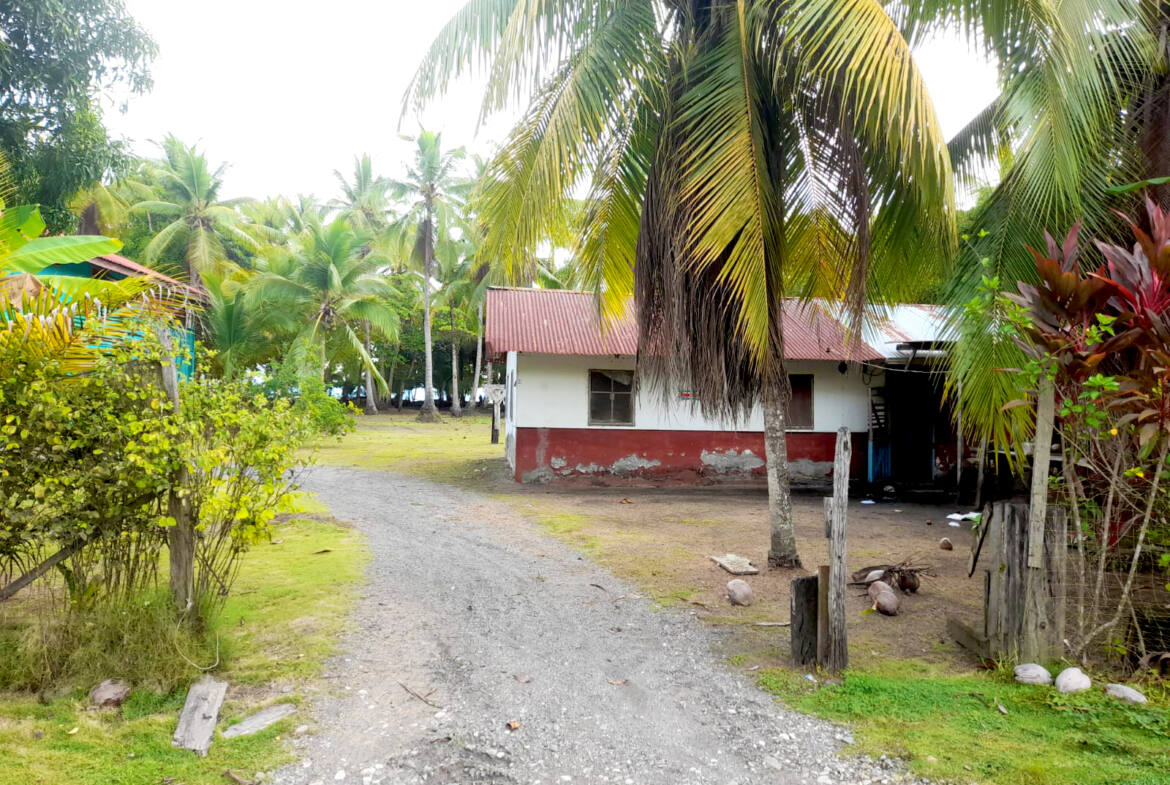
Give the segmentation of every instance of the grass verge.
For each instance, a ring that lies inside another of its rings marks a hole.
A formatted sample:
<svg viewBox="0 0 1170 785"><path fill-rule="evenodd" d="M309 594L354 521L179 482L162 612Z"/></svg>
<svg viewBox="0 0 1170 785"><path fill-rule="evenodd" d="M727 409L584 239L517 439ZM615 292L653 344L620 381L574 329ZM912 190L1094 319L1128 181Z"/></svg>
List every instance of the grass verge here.
<svg viewBox="0 0 1170 785"><path fill-rule="evenodd" d="M797 672L784 668L766 669L759 674L759 684L796 710L849 724L855 734L857 752L876 756L883 754L903 757L914 772L941 782L976 782L1000 785L1103 785L1114 782L1129 785L1164 785L1170 781L1170 714L1163 705L1132 706L1106 696L1098 689L1063 696L1052 688L1019 685L1004 671L953 673L913 660L889 660L846 673L840 684L816 685Z"/></svg>
<svg viewBox="0 0 1170 785"><path fill-rule="evenodd" d="M445 415L436 423L419 423L414 413L359 416L357 430L341 439L323 440L313 447L316 460L320 463L374 470L392 470L465 487L478 485L486 476L499 469L503 445L490 443L491 414L468 414L458 418Z"/></svg>
<svg viewBox="0 0 1170 785"><path fill-rule="evenodd" d="M87 693L92 684L87 681L64 686L57 692L41 697L23 693L0 693L0 785L145 785L171 781L188 785L222 785L226 768L248 779L292 759L281 737L306 719L298 713L257 735L226 740L217 736L206 759L171 747L170 739L185 696L185 686L164 693L137 686L120 711L87 711ZM215 625L220 664L213 673L231 685L221 716L220 730L258 708L280 701L300 702L296 686L315 676L335 647L368 556L359 533L329 521L296 519L275 528L271 542L257 545L247 554L234 590ZM192 679L199 671L185 663ZM214 658L198 664L212 665Z"/></svg>

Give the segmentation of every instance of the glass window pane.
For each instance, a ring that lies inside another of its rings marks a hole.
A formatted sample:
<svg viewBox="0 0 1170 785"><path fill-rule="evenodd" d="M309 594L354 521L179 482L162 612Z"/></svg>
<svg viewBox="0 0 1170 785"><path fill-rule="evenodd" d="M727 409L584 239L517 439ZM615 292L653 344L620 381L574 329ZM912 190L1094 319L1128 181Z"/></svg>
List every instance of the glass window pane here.
<svg viewBox="0 0 1170 785"><path fill-rule="evenodd" d="M611 381L613 391L618 392L628 392L632 390L633 377L633 373L629 371L607 371L605 372Z"/></svg>
<svg viewBox="0 0 1170 785"><path fill-rule="evenodd" d="M632 403L632 395L628 393L614 393L612 402L613 410L613 422L620 424L632 424L633 420Z"/></svg>
<svg viewBox="0 0 1170 785"><path fill-rule="evenodd" d="M590 386L589 388L591 392L598 392L603 391L607 392L611 390L611 384L609 378L601 371L590 371Z"/></svg>
<svg viewBox="0 0 1170 785"><path fill-rule="evenodd" d="M595 392L590 394L590 422L610 422L612 418L612 414L610 398L611 393L605 392Z"/></svg>

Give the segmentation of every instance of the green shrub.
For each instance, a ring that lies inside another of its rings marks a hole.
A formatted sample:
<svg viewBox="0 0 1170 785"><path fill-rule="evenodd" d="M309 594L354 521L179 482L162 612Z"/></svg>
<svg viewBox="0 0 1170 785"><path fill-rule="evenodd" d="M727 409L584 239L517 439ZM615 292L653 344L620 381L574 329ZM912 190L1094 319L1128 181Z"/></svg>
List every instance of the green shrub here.
<svg viewBox="0 0 1170 785"><path fill-rule="evenodd" d="M190 679L194 664L212 666L217 659L217 642L176 623L166 590L154 590L137 599L121 598L88 607L74 607L64 613L52 607L30 612L21 623L0 629L0 689L44 690L55 686L88 689L102 680L115 676L140 686L165 693Z"/></svg>

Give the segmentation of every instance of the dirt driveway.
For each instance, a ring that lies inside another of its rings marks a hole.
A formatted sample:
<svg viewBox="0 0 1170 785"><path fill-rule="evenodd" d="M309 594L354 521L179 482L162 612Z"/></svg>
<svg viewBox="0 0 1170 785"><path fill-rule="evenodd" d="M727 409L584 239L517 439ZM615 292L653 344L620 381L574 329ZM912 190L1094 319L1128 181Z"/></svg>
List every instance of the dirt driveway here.
<svg viewBox="0 0 1170 785"><path fill-rule="evenodd" d="M786 711L739 674L724 668L720 634L696 619L696 608L660 609L633 588L517 516L512 506L448 486L384 472L318 467L303 482L340 518L367 533L373 556L368 583L339 656L328 674L328 687L313 698L314 727L297 741L303 760L276 773L277 783L599 783L650 785L797 783L824 785L910 781L888 764L837 755L849 733L824 721Z"/></svg>

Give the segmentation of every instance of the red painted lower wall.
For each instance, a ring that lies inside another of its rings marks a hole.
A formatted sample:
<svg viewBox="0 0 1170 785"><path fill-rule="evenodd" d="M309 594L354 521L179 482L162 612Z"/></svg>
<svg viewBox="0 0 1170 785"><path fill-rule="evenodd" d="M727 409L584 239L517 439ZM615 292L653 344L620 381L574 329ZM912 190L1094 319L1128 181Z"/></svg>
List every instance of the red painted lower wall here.
<svg viewBox="0 0 1170 785"><path fill-rule="evenodd" d="M763 432L608 429L518 428L515 435L516 453L515 478L523 482L545 482L561 478L584 477L638 477L682 480L700 477L732 479L764 475L764 450ZM824 485L831 480L836 434L820 432L792 432L787 435L788 457L795 485ZM864 477L867 434L853 434L851 477Z"/></svg>

